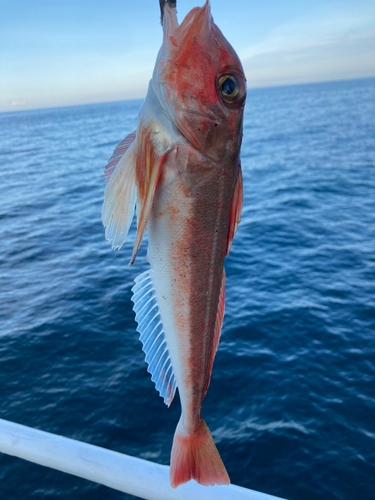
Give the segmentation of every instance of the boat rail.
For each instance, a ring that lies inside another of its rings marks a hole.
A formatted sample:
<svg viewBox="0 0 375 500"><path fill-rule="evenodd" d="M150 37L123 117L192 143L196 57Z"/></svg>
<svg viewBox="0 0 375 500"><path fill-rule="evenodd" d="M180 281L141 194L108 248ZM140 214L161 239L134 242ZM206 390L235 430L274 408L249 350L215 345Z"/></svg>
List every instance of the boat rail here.
<svg viewBox="0 0 375 500"><path fill-rule="evenodd" d="M116 452L93 445L0 419L0 452L80 477L147 500L283 500L277 497L234 485L224 486L204 487L193 481L180 486L176 489L172 489L169 482L169 467L138 458Z"/></svg>

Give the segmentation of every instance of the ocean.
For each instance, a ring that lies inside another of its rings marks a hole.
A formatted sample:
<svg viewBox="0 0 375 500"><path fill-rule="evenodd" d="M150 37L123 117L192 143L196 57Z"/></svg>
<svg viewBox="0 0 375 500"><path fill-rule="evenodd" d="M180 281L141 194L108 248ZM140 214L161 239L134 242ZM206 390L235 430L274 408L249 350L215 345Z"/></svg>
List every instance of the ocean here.
<svg viewBox="0 0 375 500"><path fill-rule="evenodd" d="M375 495L375 79L357 80L249 90L245 113L242 164L244 183L243 217L226 263L227 282L226 311L221 339L203 412L233 483L291 500L305 499L371 500ZM168 465L173 435L180 413L178 395L168 410L148 375L132 309L131 290L135 277L148 268L145 240L132 269L127 267L135 237L135 223L122 250L114 252L104 238L101 214L104 186L103 169L117 143L135 128L140 100L0 114L0 292L0 418ZM109 500L134 498L99 485L0 453L0 497L14 500L41 499Z"/></svg>

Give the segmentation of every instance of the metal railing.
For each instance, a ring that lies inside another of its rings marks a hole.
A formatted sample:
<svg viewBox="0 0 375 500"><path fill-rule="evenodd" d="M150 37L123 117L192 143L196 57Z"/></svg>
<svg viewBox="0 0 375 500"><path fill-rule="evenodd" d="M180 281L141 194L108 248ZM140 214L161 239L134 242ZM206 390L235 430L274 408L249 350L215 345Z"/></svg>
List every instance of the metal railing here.
<svg viewBox="0 0 375 500"><path fill-rule="evenodd" d="M4 420L0 419L0 452L14 456L48 467L99 483L120 491L148 500L282 500L280 498L234 485L225 486L203 487L193 481L180 486L176 489L172 489L169 482L169 467L119 453L78 441L42 431Z"/></svg>

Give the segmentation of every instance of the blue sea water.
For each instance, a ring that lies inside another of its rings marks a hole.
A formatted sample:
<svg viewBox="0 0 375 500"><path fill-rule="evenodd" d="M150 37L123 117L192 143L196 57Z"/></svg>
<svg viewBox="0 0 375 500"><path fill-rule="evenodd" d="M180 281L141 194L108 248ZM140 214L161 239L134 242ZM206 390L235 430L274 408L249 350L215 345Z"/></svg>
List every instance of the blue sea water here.
<svg viewBox="0 0 375 500"><path fill-rule="evenodd" d="M249 90L245 116L242 161L244 181L243 217L226 263L227 279L226 312L221 341L203 411L233 483L290 499L375 499L375 79ZM140 100L0 114L0 249L0 417L167 465L173 436L180 412L178 396L169 409L162 403L147 372L130 301L133 279L147 268L145 241L133 268L127 267L136 230L133 224L129 239L120 252L112 251L105 239L100 215L103 198L103 168L117 143L135 127ZM132 498L109 488L0 454L0 497L11 499L47 499L108 500Z"/></svg>

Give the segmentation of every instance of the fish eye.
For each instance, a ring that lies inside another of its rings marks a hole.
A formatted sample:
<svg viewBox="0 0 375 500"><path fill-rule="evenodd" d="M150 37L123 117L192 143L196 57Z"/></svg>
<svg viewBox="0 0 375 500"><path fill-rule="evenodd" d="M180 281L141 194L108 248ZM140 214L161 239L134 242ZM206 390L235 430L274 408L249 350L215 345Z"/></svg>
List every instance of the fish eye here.
<svg viewBox="0 0 375 500"><path fill-rule="evenodd" d="M221 96L225 102L230 103L234 102L240 93L240 87L238 83L237 78L233 75L227 74L220 77L218 83L218 89Z"/></svg>

